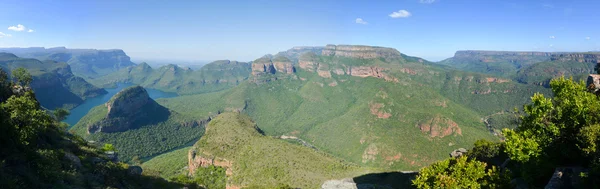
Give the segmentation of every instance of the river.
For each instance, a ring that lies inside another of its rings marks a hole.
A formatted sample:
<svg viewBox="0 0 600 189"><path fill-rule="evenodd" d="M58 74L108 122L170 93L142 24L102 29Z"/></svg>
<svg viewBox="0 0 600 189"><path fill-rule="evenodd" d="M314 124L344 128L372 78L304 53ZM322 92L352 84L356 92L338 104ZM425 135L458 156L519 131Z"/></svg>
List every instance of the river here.
<svg viewBox="0 0 600 189"><path fill-rule="evenodd" d="M110 98L123 89L135 84L123 83L119 83L116 88L104 88L109 93L92 98L86 99L83 103L76 107L70 110L70 115L64 121L71 126L75 125L81 118L87 114L90 109L99 105L106 103ZM166 92L154 89L150 89L146 88L147 91L151 99L164 98L169 98L178 96L176 93Z"/></svg>

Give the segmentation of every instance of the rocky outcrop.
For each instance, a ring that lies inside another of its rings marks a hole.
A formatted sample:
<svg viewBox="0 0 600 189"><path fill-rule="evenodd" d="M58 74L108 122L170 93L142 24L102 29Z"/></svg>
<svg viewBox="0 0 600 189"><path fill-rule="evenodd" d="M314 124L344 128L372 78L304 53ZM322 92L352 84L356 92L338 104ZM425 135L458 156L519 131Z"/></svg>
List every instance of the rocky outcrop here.
<svg viewBox="0 0 600 189"><path fill-rule="evenodd" d="M287 74L291 74L295 73L295 68L292 64L292 63L288 58L281 56L280 56L272 59L273 66L275 67L276 72L279 72Z"/></svg>
<svg viewBox="0 0 600 189"><path fill-rule="evenodd" d="M587 79L586 84L588 88L589 91L593 93L598 94L600 91L600 75L598 74L590 74Z"/></svg>
<svg viewBox="0 0 600 189"><path fill-rule="evenodd" d="M383 72L387 70L387 69L375 66L360 66L356 67L352 67L348 68L347 74L352 76L363 77L370 77L381 78L387 81L399 82L398 81L398 79L390 76L387 74Z"/></svg>
<svg viewBox="0 0 600 189"><path fill-rule="evenodd" d="M416 125L422 132L427 134L432 138L438 137L441 138L451 135L462 135L462 133L461 129L456 122L448 118L446 118L442 117L438 115L433 118L426 121L423 121Z"/></svg>
<svg viewBox="0 0 600 189"><path fill-rule="evenodd" d="M346 57L363 59L384 58L390 58L394 57L397 58L401 57L400 52L395 49L391 48L371 46L353 45L326 45L322 52L322 55L327 56L331 56Z"/></svg>
<svg viewBox="0 0 600 189"><path fill-rule="evenodd" d="M226 175L230 176L233 173L232 168L232 162L225 159L220 158L216 157L210 157L206 155L197 153L196 150L193 149L188 152L188 163L189 175L193 175L199 167L207 167L211 165L225 168L226 170Z"/></svg>
<svg viewBox="0 0 600 189"><path fill-rule="evenodd" d="M459 149L452 151L450 154L449 153L450 157L454 158L459 157L463 155L466 155L467 151L465 148L458 148Z"/></svg>
<svg viewBox="0 0 600 189"><path fill-rule="evenodd" d="M593 63L597 64L600 63L600 53L566 53L562 54L553 54L551 58L552 61L574 61L584 63Z"/></svg>
<svg viewBox="0 0 600 189"><path fill-rule="evenodd" d="M107 114L102 120L88 125L88 133L105 132L105 133L118 132L136 128L147 124L159 122L168 119L170 112L167 108L163 107L150 98L146 90L141 85L127 88L113 96L105 105L107 109Z"/></svg>
<svg viewBox="0 0 600 189"><path fill-rule="evenodd" d="M581 174L587 172L581 167L557 167L553 175L545 187L545 189L550 189L573 188L580 188L582 183L581 177L580 176Z"/></svg>

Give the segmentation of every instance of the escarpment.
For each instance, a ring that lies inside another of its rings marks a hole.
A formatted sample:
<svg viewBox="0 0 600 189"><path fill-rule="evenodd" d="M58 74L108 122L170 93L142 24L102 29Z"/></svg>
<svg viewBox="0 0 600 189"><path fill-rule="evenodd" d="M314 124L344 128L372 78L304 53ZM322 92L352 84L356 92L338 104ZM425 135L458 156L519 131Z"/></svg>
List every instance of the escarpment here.
<svg viewBox="0 0 600 189"><path fill-rule="evenodd" d="M327 56L333 56L354 58L367 59L380 58L401 57L400 52L395 49L391 48L371 46L353 45L326 45L322 51L322 55Z"/></svg>
<svg viewBox="0 0 600 189"><path fill-rule="evenodd" d="M582 63L600 63L600 53L566 53L562 54L554 54L551 58L552 61L574 61Z"/></svg>
<svg viewBox="0 0 600 189"><path fill-rule="evenodd" d="M253 62L251 67L252 69L252 75L257 76L267 74L274 74L278 73L291 74L295 73L295 68L291 61L287 58L282 56L271 58L269 56L265 56L258 59Z"/></svg>
<svg viewBox="0 0 600 189"><path fill-rule="evenodd" d="M166 108L160 105L150 98L146 90L141 85L127 88L113 96L105 105L107 109L107 113L103 119L87 126L88 133L105 132L105 133L118 132L136 128L143 125L155 122L158 122L166 120L170 114L170 111Z"/></svg>

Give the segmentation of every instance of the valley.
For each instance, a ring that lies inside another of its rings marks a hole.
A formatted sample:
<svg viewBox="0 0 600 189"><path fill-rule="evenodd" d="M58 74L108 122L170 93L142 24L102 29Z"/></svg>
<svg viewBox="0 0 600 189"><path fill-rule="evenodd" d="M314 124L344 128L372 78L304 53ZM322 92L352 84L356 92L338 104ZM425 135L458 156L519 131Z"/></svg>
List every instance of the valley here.
<svg viewBox="0 0 600 189"><path fill-rule="evenodd" d="M167 179L183 178L200 170L215 168L225 170L224 183L228 188L245 187L275 187L283 184L305 188L315 188L326 182L346 182L338 179L351 178L356 182L371 173L413 171L447 158L449 153L459 148L471 148L476 140L500 141L502 128L515 128L520 114L514 111L529 102L534 93L549 94L548 80L561 75L582 78L592 72L598 60L595 55L521 52L459 51L455 57L437 63L403 54L392 48L356 45L327 45L323 47L295 47L277 54L264 56L248 63L226 60L212 62L197 70L171 65L153 68L144 63L129 66L105 75L88 76L87 80L94 85L105 87L104 93L80 101L64 121L72 126L68 131L88 141L114 145L121 161L140 164L147 173ZM370 181L362 184L382 184L385 174L368 177ZM472 61L500 66L492 69L480 70ZM411 185L405 181L390 183L395 186Z"/></svg>

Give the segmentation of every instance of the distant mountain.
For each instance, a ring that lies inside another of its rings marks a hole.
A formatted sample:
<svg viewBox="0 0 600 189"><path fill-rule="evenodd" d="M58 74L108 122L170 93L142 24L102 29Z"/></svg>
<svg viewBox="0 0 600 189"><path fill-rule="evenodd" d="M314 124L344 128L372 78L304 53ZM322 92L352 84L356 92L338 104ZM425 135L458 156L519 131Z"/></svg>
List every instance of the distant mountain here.
<svg viewBox="0 0 600 189"><path fill-rule="evenodd" d="M538 52L504 51L479 51L467 50L465 51L457 51L454 57L438 62L441 64L446 65L462 70L474 72L478 72L488 74L507 77L513 77L521 68L526 67L538 62L549 61L554 53L550 52Z"/></svg>
<svg viewBox="0 0 600 189"><path fill-rule="evenodd" d="M122 90L110 99L106 104L95 107L74 126L70 130L86 139L91 140L114 144L119 151L121 159L129 162L135 155L141 158L154 156L180 146L196 141L201 136L204 131L203 126L208 120L190 119L168 109L151 99L145 89L139 86L134 86Z"/></svg>
<svg viewBox="0 0 600 189"><path fill-rule="evenodd" d="M235 86L248 78L250 71L250 65L243 62L224 60L219 60L208 64L195 71L188 68L184 68L171 64L155 69L151 68L148 64L142 63L133 67L129 67L99 78L90 81L99 86L109 86L119 82L124 82L137 84L145 87L157 89L170 92L176 92L180 94L206 93L226 89Z"/></svg>
<svg viewBox="0 0 600 189"><path fill-rule="evenodd" d="M104 89L96 87L87 82L83 78L75 76L72 72L69 65L65 63L48 60L42 62L36 59L26 58L20 58L13 54L7 53L0 53L0 68L1 68L10 73L10 71L20 67L27 68L33 77L32 87L36 93L36 97L45 108L54 109L59 107L72 108L82 103L85 99L107 93Z"/></svg>
<svg viewBox="0 0 600 189"><path fill-rule="evenodd" d="M460 70L490 74L510 78L522 83L547 86L551 78L562 76L573 76L577 79L581 79L590 73L595 72L593 69L596 63L600 62L600 54L591 52L580 53L572 52L530 52L508 51L457 51L454 57L438 62L440 64L447 65Z"/></svg>
<svg viewBox="0 0 600 189"><path fill-rule="evenodd" d="M51 48L35 47L29 48L0 48L0 52L7 52L12 53L20 57L29 58L33 58L41 60L51 60L59 62L67 62L71 67L74 74L86 78L93 78L108 74L110 73L126 67L136 65L130 61L130 57L126 55L124 51L119 49L104 50L90 49L69 49L62 47Z"/></svg>
<svg viewBox="0 0 600 189"><path fill-rule="evenodd" d="M304 46L300 46L298 47L294 47L288 50L280 52L275 55L275 57L280 56L285 57L292 61L292 62L297 63L300 56L301 55L310 52L317 54L321 54L324 48L323 46L317 47Z"/></svg>

